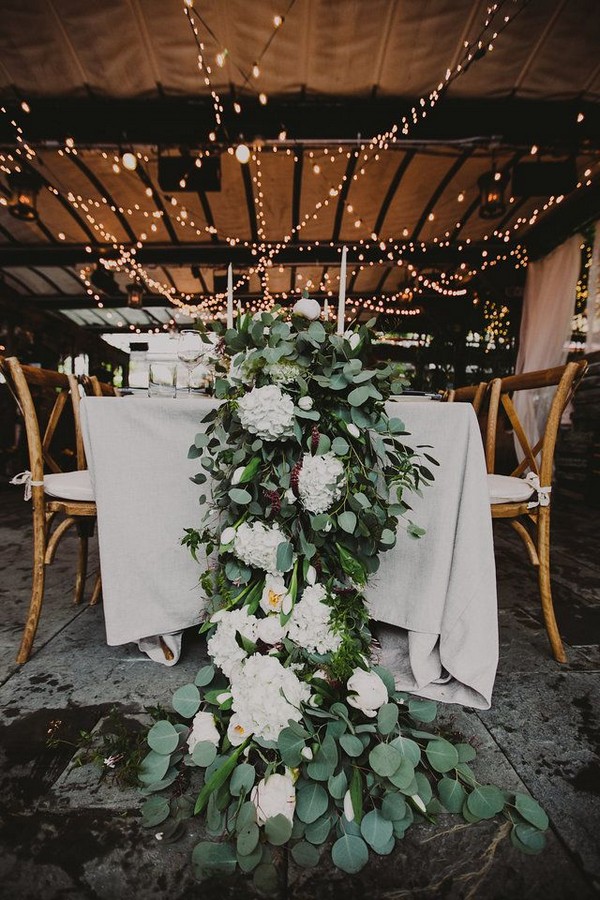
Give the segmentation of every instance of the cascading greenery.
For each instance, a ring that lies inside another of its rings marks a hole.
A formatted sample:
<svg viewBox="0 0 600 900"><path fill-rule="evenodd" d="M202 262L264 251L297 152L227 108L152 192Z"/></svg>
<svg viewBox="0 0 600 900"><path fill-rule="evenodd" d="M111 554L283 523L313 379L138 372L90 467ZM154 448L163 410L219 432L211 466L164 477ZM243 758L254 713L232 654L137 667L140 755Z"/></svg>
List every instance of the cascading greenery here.
<svg viewBox="0 0 600 900"><path fill-rule="evenodd" d="M513 822L511 841L527 854L542 850L548 818L536 802L524 794L508 795L495 786L479 784L470 765L476 753L469 743L453 743L425 726L436 718L436 703L397 692L391 672L371 663L371 636L363 588L378 567L380 554L394 547L401 522L413 539L424 532L410 518L409 495L432 482L436 461L421 448L411 448L403 423L386 413L386 401L403 390L390 365L370 365L370 323L340 335L318 319L318 303L304 298L290 316L281 310L239 318L236 329L218 330L216 396L223 402L209 413L188 454L201 463L194 483L208 487L200 501L207 511L199 528L187 528L183 541L197 559L201 549L209 562L200 580L208 605L204 626L212 664L201 668L194 682L183 686L172 697L177 719L163 720L151 727L141 778L147 798L142 810L146 826L161 826L165 840L178 835L188 817L202 814L209 839L197 844L192 860L199 879L241 868L263 892L277 889L277 859L283 847L299 866L316 866L327 845L337 868L352 874L367 864L370 852L388 855L414 821L430 821L444 809L474 823L502 812Z"/></svg>

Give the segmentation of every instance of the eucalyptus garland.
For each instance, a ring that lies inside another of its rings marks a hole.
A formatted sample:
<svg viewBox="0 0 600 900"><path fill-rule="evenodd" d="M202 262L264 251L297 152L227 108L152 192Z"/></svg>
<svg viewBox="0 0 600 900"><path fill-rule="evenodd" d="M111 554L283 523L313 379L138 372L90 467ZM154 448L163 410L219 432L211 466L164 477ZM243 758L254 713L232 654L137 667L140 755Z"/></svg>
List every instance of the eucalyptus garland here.
<svg viewBox="0 0 600 900"><path fill-rule="evenodd" d="M183 542L197 559L201 549L209 562L200 579L208 606L203 627L212 664L200 668L194 683L184 685L173 695L174 716L156 723L148 733L149 749L140 776L148 795L141 812L148 827L160 826L163 839L178 836L190 815L202 815L210 839L199 842L192 854L198 879L242 869L263 892L277 889L277 861L285 851L299 866L315 867L325 851L343 872L357 873L373 853L387 856L414 821L431 821L446 810L474 823L502 812L512 821L511 841L528 854L542 850L548 819L537 803L525 794L508 795L495 786L479 784L470 765L476 753L469 743L453 743L425 726L435 720L436 704L396 690L393 674L372 662L372 639L364 590L383 553L395 546L401 523L412 538L424 533L410 518L410 495L431 483L436 462L423 448L411 448L403 422L387 414L385 402L403 390L393 366L371 364L370 322L338 336L330 323L320 321L319 303L304 297L290 314L280 309L239 317L235 327L205 340L218 370L214 393L222 402L208 414L189 452L202 469L192 480L208 491L199 498L206 514L199 527L186 529ZM171 799L162 792L177 787Z"/></svg>

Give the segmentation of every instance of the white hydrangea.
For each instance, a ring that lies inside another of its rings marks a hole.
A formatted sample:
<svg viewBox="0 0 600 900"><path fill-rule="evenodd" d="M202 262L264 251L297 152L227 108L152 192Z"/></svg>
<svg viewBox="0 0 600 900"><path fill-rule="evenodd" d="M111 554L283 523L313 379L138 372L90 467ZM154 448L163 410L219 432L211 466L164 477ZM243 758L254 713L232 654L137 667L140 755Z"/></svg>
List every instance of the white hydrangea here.
<svg viewBox="0 0 600 900"><path fill-rule="evenodd" d="M294 419L294 407L292 399L275 384L259 387L255 387L238 400L238 411L241 423L244 429L266 441L275 441L287 437L292 434Z"/></svg>
<svg viewBox="0 0 600 900"><path fill-rule="evenodd" d="M323 585L319 584L306 586L303 592L301 600L295 605L290 619L288 623L288 637L297 644L310 652L322 654L336 651L341 643L341 637L332 631L330 625L331 608L326 602L327 593Z"/></svg>
<svg viewBox="0 0 600 900"><path fill-rule="evenodd" d="M288 726L288 720L298 721L302 718L301 705L307 703L310 696L310 687L305 683L300 681L291 669L285 668L275 657L256 654L248 658L231 679L232 707L240 727L247 733L269 741L277 741L281 730Z"/></svg>
<svg viewBox="0 0 600 900"><path fill-rule="evenodd" d="M302 369L296 364L292 362L285 362L274 363L265 367L265 372L274 384L288 384L295 380L297 376L302 375Z"/></svg>
<svg viewBox="0 0 600 900"><path fill-rule="evenodd" d="M270 616L257 620L256 634L256 638L270 646L280 643L286 635L288 630L287 626L281 625L279 616L275 615Z"/></svg>
<svg viewBox="0 0 600 900"><path fill-rule="evenodd" d="M264 570L270 574L278 574L277 563L277 548L279 544L288 540L277 524L268 526L259 521L252 524L242 523L237 529L233 547L234 553L241 561L252 567Z"/></svg>
<svg viewBox="0 0 600 900"><path fill-rule="evenodd" d="M240 632L245 637L251 641L255 642L258 621L255 616L248 614L246 607L240 609L228 610L220 610L210 620L218 623L216 631L207 642L208 652L214 663L229 679L239 668L248 655L238 644L236 640L236 632Z"/></svg>
<svg viewBox="0 0 600 900"><path fill-rule="evenodd" d="M304 454L302 467L299 474L298 487L301 501L305 509L316 514L326 512L341 495L343 489L344 475L344 468L342 463L331 451L322 455L313 456L309 454Z"/></svg>

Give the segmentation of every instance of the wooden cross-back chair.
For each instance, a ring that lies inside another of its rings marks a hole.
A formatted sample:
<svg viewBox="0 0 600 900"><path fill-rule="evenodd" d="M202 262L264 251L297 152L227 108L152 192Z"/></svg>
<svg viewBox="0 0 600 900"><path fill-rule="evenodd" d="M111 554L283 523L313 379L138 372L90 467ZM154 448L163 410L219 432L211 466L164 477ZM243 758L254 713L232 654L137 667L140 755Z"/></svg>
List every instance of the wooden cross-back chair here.
<svg viewBox="0 0 600 900"><path fill-rule="evenodd" d="M120 390L113 385L105 382L101 382L97 376L82 376L82 383L87 394L92 396L101 397L111 397L120 396Z"/></svg>
<svg viewBox="0 0 600 900"><path fill-rule="evenodd" d="M60 540L71 527L76 527L79 539L78 564L75 585L74 602L80 603L83 596L87 571L88 541L93 532L96 514L96 507L89 475L85 467L85 457L79 418L79 385L76 377L31 366L21 365L17 358L0 358L0 369L22 415L26 434L29 469L14 478L12 483L25 485L25 498L32 501L33 527L33 568L32 591L27 618L17 658L19 664L26 662L30 655L40 616L44 594L46 566L53 562ZM90 602L96 603L100 594L100 579L98 575ZM61 433L64 452L59 460L54 444ZM77 466L73 471L64 471L66 461Z"/></svg>
<svg viewBox="0 0 600 900"><path fill-rule="evenodd" d="M492 518L507 520L524 543L531 563L537 567L540 598L544 622L554 657L559 663L567 660L555 617L550 580L550 520L554 455L562 415L587 368L587 362L583 360L553 368L495 379L490 383L488 395L489 400L485 447ZM541 436L536 442L527 435L513 402L514 394L521 391L552 387L556 387ZM495 469L499 420L504 415L522 450L523 458L509 475L496 474Z"/></svg>

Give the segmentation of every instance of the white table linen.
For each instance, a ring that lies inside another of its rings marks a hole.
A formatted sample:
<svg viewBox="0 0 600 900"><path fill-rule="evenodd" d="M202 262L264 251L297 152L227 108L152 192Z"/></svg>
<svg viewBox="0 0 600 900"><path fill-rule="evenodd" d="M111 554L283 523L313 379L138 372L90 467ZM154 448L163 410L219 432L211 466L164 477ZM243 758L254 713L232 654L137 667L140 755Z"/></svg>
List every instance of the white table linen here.
<svg viewBox="0 0 600 900"><path fill-rule="evenodd" d="M471 405L399 401L390 404L389 413L402 419L411 434L407 444L432 444L430 452L440 463L433 486L423 489L423 497L408 496L414 522L427 529L425 536L415 540L400 532L396 547L381 556L381 566L366 592L372 617L380 623L381 661L394 671L398 688L429 698L480 708L489 708L498 655L495 573L491 525L483 451L477 423ZM180 543L184 528L199 525L198 497L207 490L188 481L200 468L199 460L187 460L187 450L201 426L200 420L216 401L196 397L190 399L84 398L81 408L86 454L96 496L107 640L111 646L146 639L141 646L155 658L165 661L156 636L165 635L177 662L179 645L175 633L201 622L204 602L198 580L202 570Z"/></svg>

